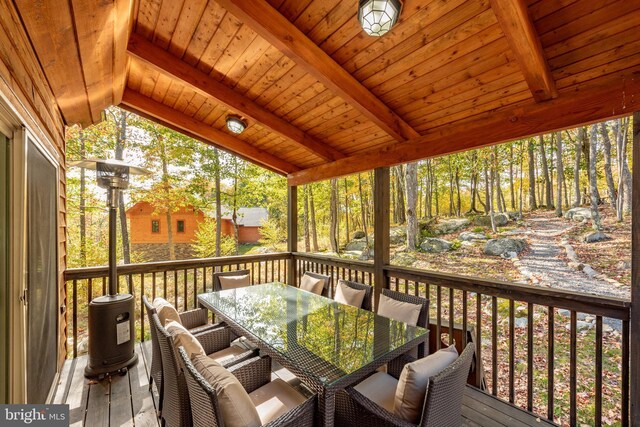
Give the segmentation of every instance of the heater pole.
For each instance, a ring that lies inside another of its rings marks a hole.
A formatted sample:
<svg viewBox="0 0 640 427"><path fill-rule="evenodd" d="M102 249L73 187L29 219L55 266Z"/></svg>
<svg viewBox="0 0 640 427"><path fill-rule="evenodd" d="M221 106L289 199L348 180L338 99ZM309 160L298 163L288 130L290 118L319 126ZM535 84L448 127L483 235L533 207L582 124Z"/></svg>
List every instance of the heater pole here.
<svg viewBox="0 0 640 427"><path fill-rule="evenodd" d="M116 251L116 228L118 201L118 188L109 188L108 191L109 219L109 295L116 295L118 292L117 258Z"/></svg>

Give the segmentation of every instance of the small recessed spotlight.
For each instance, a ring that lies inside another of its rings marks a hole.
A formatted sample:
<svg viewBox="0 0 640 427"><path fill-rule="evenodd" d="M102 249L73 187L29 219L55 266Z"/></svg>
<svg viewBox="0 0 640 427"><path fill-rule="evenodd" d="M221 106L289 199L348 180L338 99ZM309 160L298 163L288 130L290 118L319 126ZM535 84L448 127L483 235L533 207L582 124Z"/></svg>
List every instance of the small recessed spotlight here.
<svg viewBox="0 0 640 427"><path fill-rule="evenodd" d="M243 119L238 116L233 115L229 115L226 119L226 125L229 130L233 133L237 134L241 134L247 127L247 123Z"/></svg>

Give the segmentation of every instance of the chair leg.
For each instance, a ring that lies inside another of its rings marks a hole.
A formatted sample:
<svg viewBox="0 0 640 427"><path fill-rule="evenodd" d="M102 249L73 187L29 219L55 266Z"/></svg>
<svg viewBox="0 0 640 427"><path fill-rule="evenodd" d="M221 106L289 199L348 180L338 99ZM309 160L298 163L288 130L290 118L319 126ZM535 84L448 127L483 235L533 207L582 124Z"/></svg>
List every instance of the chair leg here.
<svg viewBox="0 0 640 427"><path fill-rule="evenodd" d="M149 386L148 390L151 391L152 389L153 378L150 374L149 378L149 382L148 380Z"/></svg>

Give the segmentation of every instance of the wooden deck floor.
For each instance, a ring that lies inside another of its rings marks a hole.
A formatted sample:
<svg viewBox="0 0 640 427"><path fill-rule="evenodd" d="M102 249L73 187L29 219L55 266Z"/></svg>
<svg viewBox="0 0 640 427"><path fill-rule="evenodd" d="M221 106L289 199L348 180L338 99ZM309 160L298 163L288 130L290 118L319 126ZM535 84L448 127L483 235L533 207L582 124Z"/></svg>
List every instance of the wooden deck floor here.
<svg viewBox="0 0 640 427"><path fill-rule="evenodd" d="M70 425L74 427L83 426L106 426L110 427L129 426L159 426L155 413L155 406L158 401L154 386L153 392L149 391L148 382L148 371L150 364L150 348L148 343L136 344L136 350L139 355L139 361L135 367L122 376L114 376L99 382L87 380L84 376L84 369L87 362L86 356L66 361L54 396L54 403L68 403L70 411ZM470 387L466 389L463 404L464 427L522 427L531 426L544 427L553 425L511 405ZM277 375L290 382L286 372L277 371Z"/></svg>

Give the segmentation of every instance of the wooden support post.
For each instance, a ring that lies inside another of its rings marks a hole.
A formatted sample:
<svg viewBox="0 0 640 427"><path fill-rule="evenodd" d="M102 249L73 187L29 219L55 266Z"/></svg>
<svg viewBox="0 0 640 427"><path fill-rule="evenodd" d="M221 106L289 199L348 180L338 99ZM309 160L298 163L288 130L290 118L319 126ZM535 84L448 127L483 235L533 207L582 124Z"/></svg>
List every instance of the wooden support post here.
<svg viewBox="0 0 640 427"><path fill-rule="evenodd" d="M297 186L288 186L288 207L287 212L288 234L287 249L290 254L287 283L292 286L296 286L297 271L295 258L293 257L293 253L297 252L298 232Z"/></svg>
<svg viewBox="0 0 640 427"><path fill-rule="evenodd" d="M389 264L390 258L389 242L390 220L390 175L388 166L375 169L374 188L374 267L375 271L374 276L374 296L375 306L377 307L380 295L383 288L389 288L389 283L383 268Z"/></svg>
<svg viewBox="0 0 640 427"><path fill-rule="evenodd" d="M632 158L633 162L632 192L633 196L632 201L632 273L630 327L630 379L630 414L632 427L640 427L640 196L640 149L640 112L633 112L633 141Z"/></svg>

